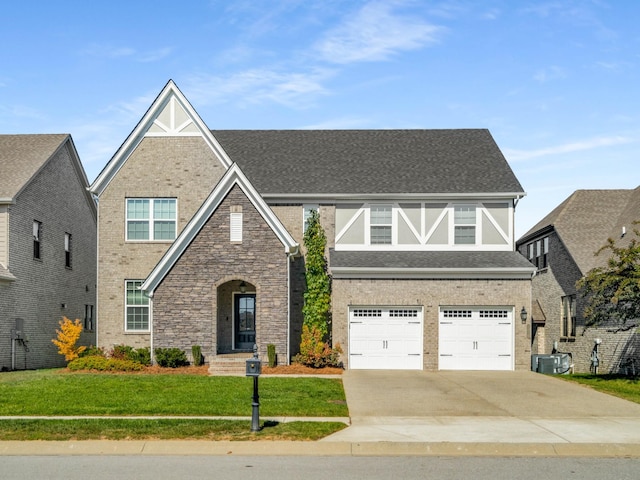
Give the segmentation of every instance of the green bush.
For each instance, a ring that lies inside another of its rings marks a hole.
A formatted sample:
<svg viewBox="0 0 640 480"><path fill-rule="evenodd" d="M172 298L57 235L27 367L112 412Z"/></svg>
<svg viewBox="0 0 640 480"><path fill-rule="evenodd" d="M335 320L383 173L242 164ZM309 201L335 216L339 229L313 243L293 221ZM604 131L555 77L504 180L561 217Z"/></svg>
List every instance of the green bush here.
<svg viewBox="0 0 640 480"><path fill-rule="evenodd" d="M134 351L131 356L130 360L134 361L146 366L151 366L151 353L149 347L142 347L144 348L139 348Z"/></svg>
<svg viewBox="0 0 640 480"><path fill-rule="evenodd" d="M103 347L91 346L79 354L79 357L95 356L106 357Z"/></svg>
<svg viewBox="0 0 640 480"><path fill-rule="evenodd" d="M80 357L70 362L67 366L68 369L73 371L84 370L109 371L140 371L144 369L144 366L139 363L124 359L111 358L107 358L103 356L88 356Z"/></svg>
<svg viewBox="0 0 640 480"><path fill-rule="evenodd" d="M178 348L172 347L174 348L158 348L154 349L156 363L161 367L175 368L188 365L189 363L186 356L185 352Z"/></svg>
<svg viewBox="0 0 640 480"><path fill-rule="evenodd" d="M275 367L276 365L276 348L274 344L268 344L267 346L268 366L271 367Z"/></svg>
<svg viewBox="0 0 640 480"><path fill-rule="evenodd" d="M195 366L199 366L203 365L204 361L203 355L202 354L201 347L198 345L194 345L193 344L192 349L193 362Z"/></svg>
<svg viewBox="0 0 640 480"><path fill-rule="evenodd" d="M110 353L110 357L116 359L132 361L147 366L151 365L151 360L150 349L147 347L136 349L127 345L116 345Z"/></svg>

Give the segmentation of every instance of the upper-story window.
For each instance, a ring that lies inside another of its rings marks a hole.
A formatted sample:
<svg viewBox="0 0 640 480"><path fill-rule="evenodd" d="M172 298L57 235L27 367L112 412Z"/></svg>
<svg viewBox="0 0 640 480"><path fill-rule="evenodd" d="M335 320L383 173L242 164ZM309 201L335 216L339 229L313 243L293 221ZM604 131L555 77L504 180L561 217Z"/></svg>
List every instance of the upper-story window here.
<svg viewBox="0 0 640 480"><path fill-rule="evenodd" d="M72 266L72 257L71 252L72 244L71 239L72 237L70 233L65 233L64 241L65 257L65 267L67 268L71 268Z"/></svg>
<svg viewBox="0 0 640 480"><path fill-rule="evenodd" d="M392 244L392 209L391 205L371 205L370 210L370 242L372 245L377 244Z"/></svg>
<svg viewBox="0 0 640 480"><path fill-rule="evenodd" d="M176 217L177 219L176 199L166 198L145 199L141 198L130 198L126 200L126 239L132 241L158 241L175 240L176 236Z"/></svg>
<svg viewBox="0 0 640 480"><path fill-rule="evenodd" d="M527 256L530 262L537 266L540 269L546 268L548 265L549 237L545 237L532 242L527 245Z"/></svg>
<svg viewBox="0 0 640 480"><path fill-rule="evenodd" d="M34 259L41 259L41 247L42 227L42 223L38 221L33 221L33 255Z"/></svg>
<svg viewBox="0 0 640 480"><path fill-rule="evenodd" d="M454 244L458 245L465 244L476 245L476 207L472 205L461 205L454 208Z"/></svg>

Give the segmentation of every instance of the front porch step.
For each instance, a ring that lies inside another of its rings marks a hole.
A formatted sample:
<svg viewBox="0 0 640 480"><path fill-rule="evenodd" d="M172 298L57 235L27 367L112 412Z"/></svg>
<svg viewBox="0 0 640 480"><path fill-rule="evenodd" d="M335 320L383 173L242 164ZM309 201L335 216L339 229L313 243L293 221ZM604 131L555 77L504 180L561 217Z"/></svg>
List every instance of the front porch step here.
<svg viewBox="0 0 640 480"><path fill-rule="evenodd" d="M209 366L209 374L216 376L246 376L246 360L252 358L252 353L241 353L243 354L223 355L219 355L212 359L210 359Z"/></svg>

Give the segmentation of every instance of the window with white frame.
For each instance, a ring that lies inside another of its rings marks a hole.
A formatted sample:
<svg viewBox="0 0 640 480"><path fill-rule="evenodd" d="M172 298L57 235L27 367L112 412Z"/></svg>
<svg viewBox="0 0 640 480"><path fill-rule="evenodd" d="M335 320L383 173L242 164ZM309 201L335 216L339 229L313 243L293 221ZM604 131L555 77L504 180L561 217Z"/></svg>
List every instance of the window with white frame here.
<svg viewBox="0 0 640 480"><path fill-rule="evenodd" d="M392 244L392 209L391 205L370 205L370 244L374 245L387 244Z"/></svg>
<svg viewBox="0 0 640 480"><path fill-rule="evenodd" d="M309 220L311 216L314 211L318 213L319 213L319 205L315 204L306 204L304 205L303 206L303 233L306 232Z"/></svg>
<svg viewBox="0 0 640 480"><path fill-rule="evenodd" d="M549 237L544 237L533 242L527 245L527 249L528 257L529 261L535 265L540 269L548 268Z"/></svg>
<svg viewBox="0 0 640 480"><path fill-rule="evenodd" d="M142 280L126 280L126 297L125 301L126 309L126 331L149 331L149 300L140 289L143 282Z"/></svg>
<svg viewBox="0 0 640 480"><path fill-rule="evenodd" d="M476 207L472 205L460 205L454 207L454 245L470 244L473 245L476 243Z"/></svg>
<svg viewBox="0 0 640 480"><path fill-rule="evenodd" d="M576 295L562 296L561 331L561 337L566 338L575 338L576 334Z"/></svg>
<svg viewBox="0 0 640 480"><path fill-rule="evenodd" d="M149 199L141 198L128 198L126 201L126 239L130 241L158 241L175 240L176 236L176 220L177 216L176 199L168 198L153 198Z"/></svg>

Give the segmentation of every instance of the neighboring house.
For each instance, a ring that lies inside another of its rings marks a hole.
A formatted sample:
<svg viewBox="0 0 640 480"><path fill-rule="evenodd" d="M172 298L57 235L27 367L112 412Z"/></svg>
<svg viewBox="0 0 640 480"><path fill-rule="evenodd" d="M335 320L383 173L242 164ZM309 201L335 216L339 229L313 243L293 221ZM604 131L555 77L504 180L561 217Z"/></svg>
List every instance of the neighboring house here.
<svg viewBox="0 0 640 480"><path fill-rule="evenodd" d="M63 366L66 362L51 342L63 317L83 320L84 328L79 344L95 344L96 257L96 206L88 190L88 182L71 137L65 134L46 135L0 135L0 343L0 366L1 370L43 368Z"/></svg>
<svg viewBox="0 0 640 480"><path fill-rule="evenodd" d="M317 208L328 239L327 253L332 281L332 327L334 343L341 343L346 368L403 369L529 369L530 359L530 323L520 319L521 309L531 312L531 277L535 269L515 251L514 206L525 193L487 130L308 130L210 131L178 88L171 80L92 185L91 191L99 197L98 296L98 345L108 348L123 343L136 347L177 347L191 354L191 346L199 345L209 363L224 354L250 351L255 342L264 357L268 344L275 344L279 363L288 363L299 348L304 287L303 228L310 211Z"/></svg>
<svg viewBox="0 0 640 480"><path fill-rule="evenodd" d="M607 243L608 238L614 239L618 245L625 245L625 239L633 236L634 221L640 220L640 186L634 190L577 190L518 240L517 245L518 251L537 267L537 273L533 279L533 352L541 354L561 353L571 353L575 371L589 373L592 353L597 338L602 340L602 344L598 347L600 359L599 372L625 372L635 367L637 375L640 368L640 336L636 333L637 322L631 322L625 330L614 324L585 328L584 311L585 301L576 290L576 282L594 267L605 266L611 252L606 250L596 257L596 252Z"/></svg>

